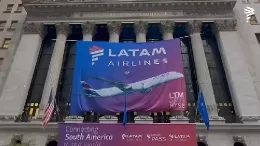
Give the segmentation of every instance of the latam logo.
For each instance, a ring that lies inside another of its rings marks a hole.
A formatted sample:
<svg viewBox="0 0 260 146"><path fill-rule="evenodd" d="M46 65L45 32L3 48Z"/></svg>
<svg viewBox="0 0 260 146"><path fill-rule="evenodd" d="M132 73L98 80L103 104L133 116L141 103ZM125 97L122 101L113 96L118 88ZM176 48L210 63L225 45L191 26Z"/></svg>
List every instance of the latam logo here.
<svg viewBox="0 0 260 146"><path fill-rule="evenodd" d="M247 6L248 7L244 8L244 14L246 14L246 22L250 22L249 21L252 15L256 14L254 13L255 9Z"/></svg>
<svg viewBox="0 0 260 146"><path fill-rule="evenodd" d="M97 60L98 62L98 59L99 57L104 55L104 49L97 46L92 46L90 49L90 53L92 56L92 65L94 65Z"/></svg>

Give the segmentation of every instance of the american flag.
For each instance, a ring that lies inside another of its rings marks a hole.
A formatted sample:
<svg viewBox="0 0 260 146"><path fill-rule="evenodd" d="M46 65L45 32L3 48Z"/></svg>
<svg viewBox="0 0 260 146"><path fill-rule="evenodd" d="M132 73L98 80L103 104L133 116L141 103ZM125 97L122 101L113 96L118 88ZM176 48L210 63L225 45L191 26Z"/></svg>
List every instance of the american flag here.
<svg viewBox="0 0 260 146"><path fill-rule="evenodd" d="M45 108L44 115L44 116L42 120L42 124L44 128L45 128L52 117L53 114L55 109L56 103L55 97L53 97L53 94L51 90L50 95L48 103ZM58 109L56 106L56 111L58 111Z"/></svg>
<svg viewBox="0 0 260 146"><path fill-rule="evenodd" d="M94 62L98 60L98 57L105 55L104 54L104 49L96 46L92 46L90 49L90 53L92 56L92 65L93 65L96 63Z"/></svg>

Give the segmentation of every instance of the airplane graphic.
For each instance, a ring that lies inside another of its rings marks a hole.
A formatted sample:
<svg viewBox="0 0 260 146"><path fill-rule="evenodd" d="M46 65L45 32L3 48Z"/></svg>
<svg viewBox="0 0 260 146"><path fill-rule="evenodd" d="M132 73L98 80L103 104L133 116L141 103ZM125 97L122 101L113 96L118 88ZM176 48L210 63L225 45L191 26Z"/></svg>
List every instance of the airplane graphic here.
<svg viewBox="0 0 260 146"><path fill-rule="evenodd" d="M150 78L132 83L127 84L123 83L116 82L105 79L92 76L91 78L105 82L113 87L104 88L98 89L93 89L87 82L83 81L81 81L81 84L85 92L85 95L88 97L108 97L122 95L127 94L127 95L138 92L141 93L148 93L152 91L154 87L155 87L168 82L179 79L184 77L185 76L181 73L171 71L173 72L167 72Z"/></svg>

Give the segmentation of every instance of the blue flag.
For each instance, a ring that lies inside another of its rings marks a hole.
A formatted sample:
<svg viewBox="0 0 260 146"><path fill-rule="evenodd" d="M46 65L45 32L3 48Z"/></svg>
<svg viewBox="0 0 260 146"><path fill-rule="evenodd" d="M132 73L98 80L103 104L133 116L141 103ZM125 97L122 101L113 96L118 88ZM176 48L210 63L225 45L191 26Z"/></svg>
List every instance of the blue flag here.
<svg viewBox="0 0 260 146"><path fill-rule="evenodd" d="M208 130L209 130L210 124L209 116L208 113L207 108L205 102L204 96L202 92L202 90L199 94L198 107L198 111L199 111L202 118Z"/></svg>

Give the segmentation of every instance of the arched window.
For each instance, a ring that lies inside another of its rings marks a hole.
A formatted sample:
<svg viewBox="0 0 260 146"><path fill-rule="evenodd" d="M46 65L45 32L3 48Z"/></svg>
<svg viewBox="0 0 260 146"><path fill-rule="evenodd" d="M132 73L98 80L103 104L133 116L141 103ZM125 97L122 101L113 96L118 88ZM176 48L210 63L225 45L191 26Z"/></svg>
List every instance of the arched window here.
<svg viewBox="0 0 260 146"><path fill-rule="evenodd" d="M46 146L58 146L58 142L56 141L51 141L47 143Z"/></svg>
<svg viewBox="0 0 260 146"><path fill-rule="evenodd" d="M26 102L22 116L22 121L27 121L31 118L38 115L39 113L39 106L41 99L44 86L47 75L52 54L54 48L55 42L53 39L57 36L56 35L55 27L52 25L48 26L44 26L47 27L47 34L43 40L39 55L37 60L34 72L31 83L26 101Z"/></svg>

